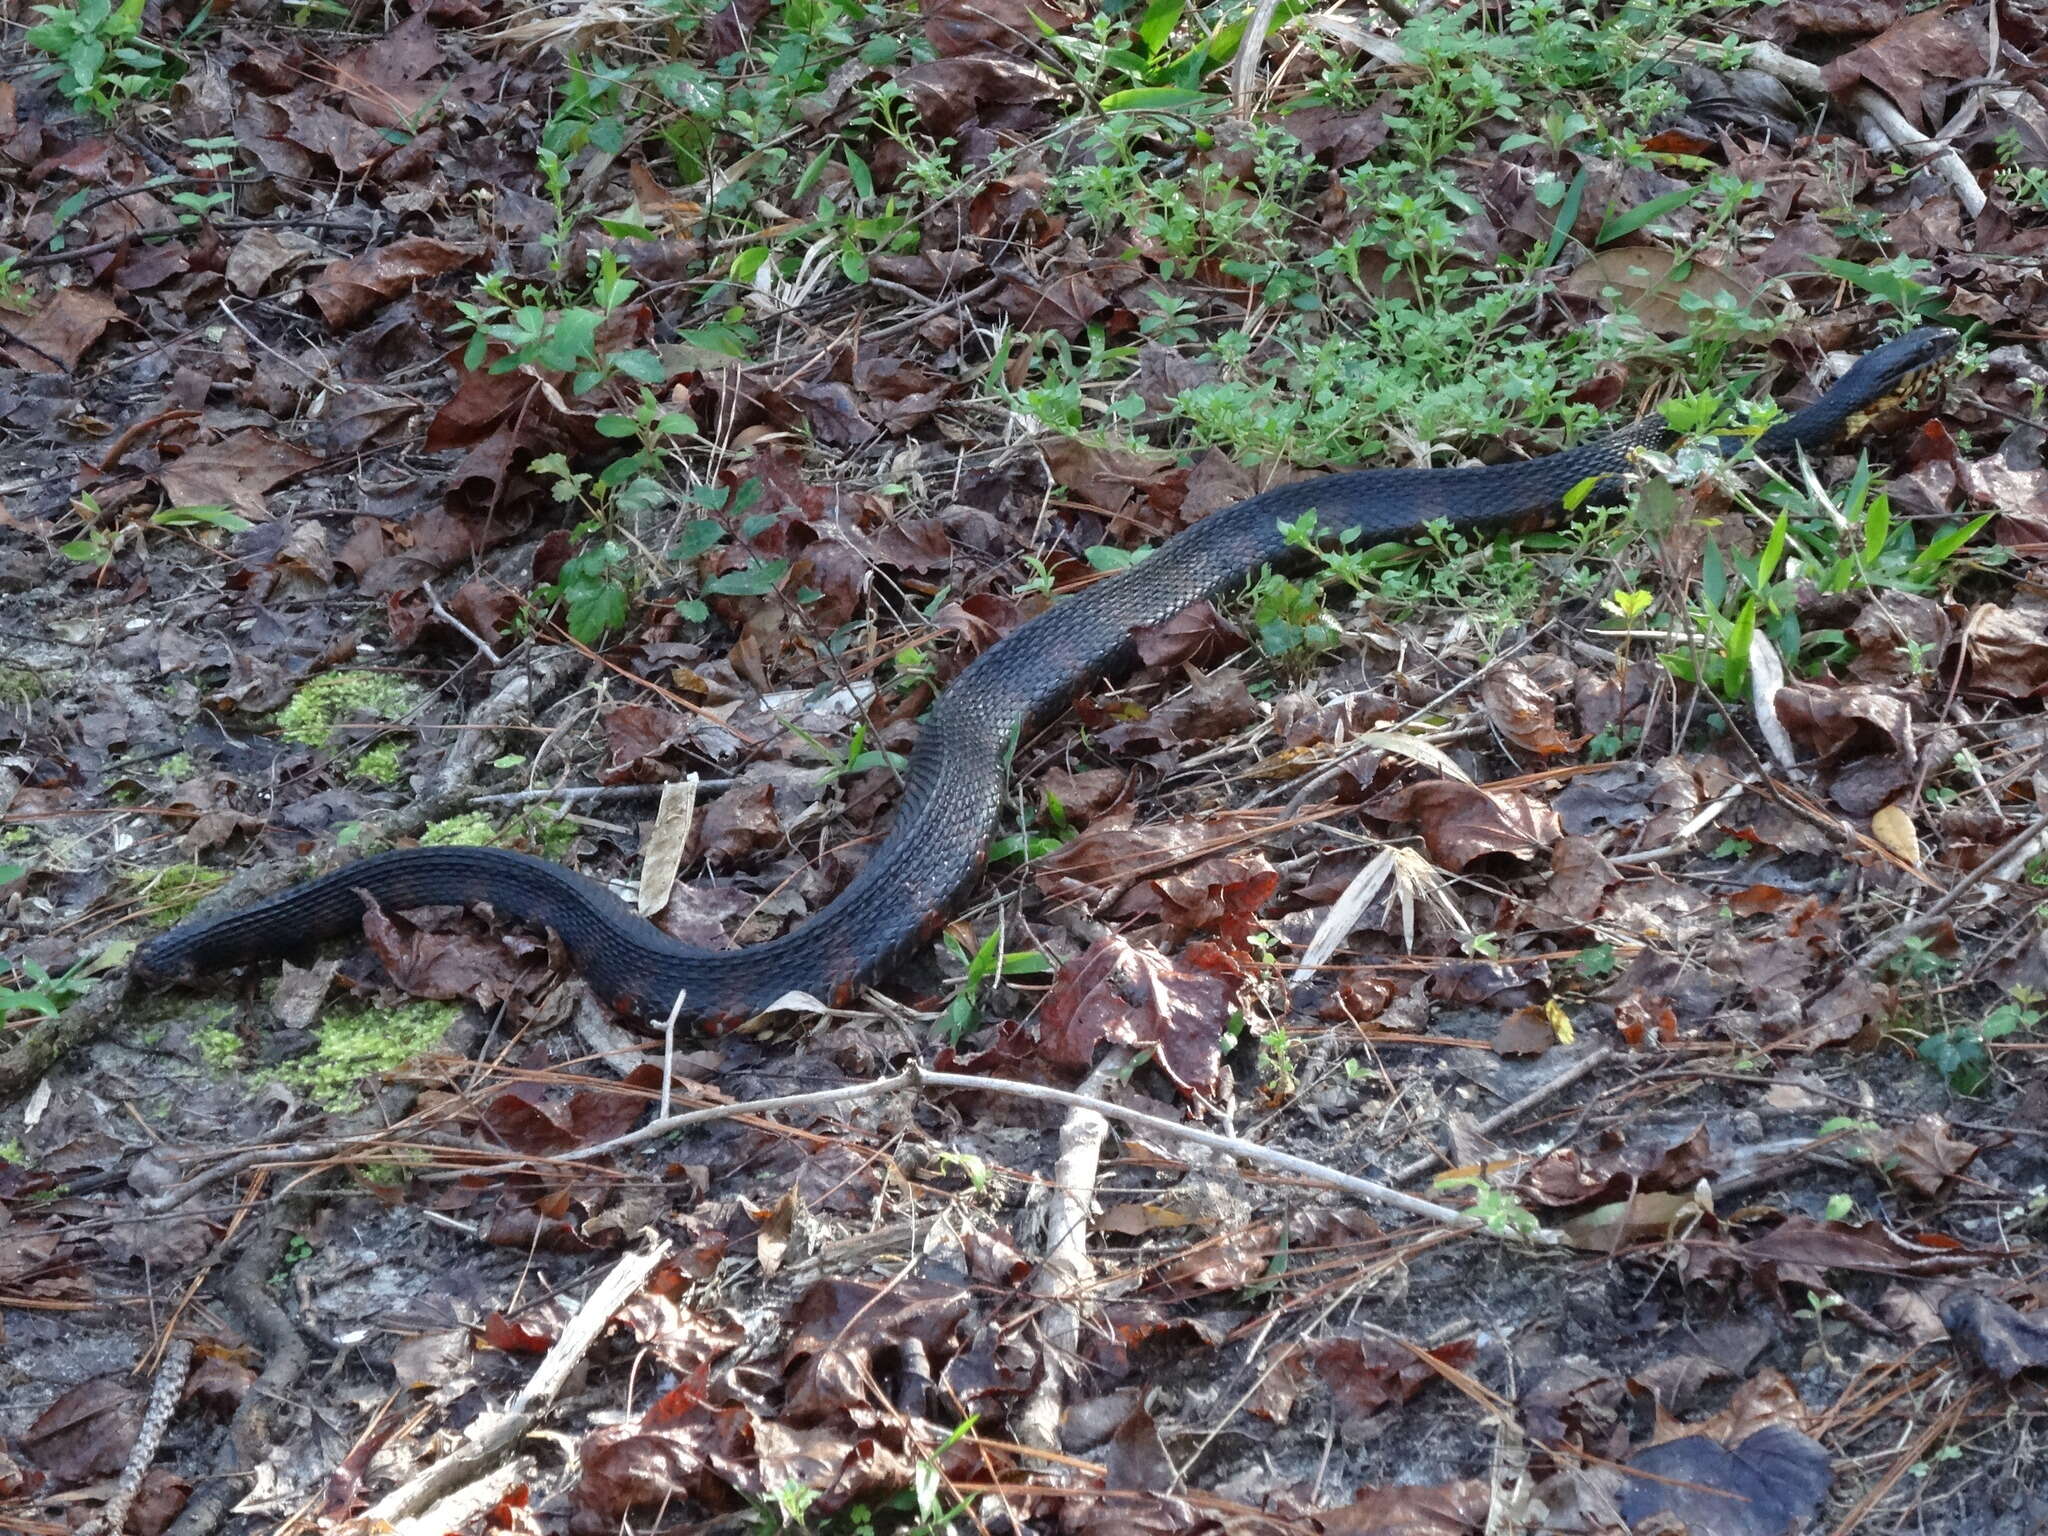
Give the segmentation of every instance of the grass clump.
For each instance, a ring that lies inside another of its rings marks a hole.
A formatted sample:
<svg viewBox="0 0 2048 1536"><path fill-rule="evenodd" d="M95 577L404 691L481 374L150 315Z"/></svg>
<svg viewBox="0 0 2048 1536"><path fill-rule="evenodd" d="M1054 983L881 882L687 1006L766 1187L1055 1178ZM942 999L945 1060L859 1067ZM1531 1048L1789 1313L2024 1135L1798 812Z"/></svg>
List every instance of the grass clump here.
<svg viewBox="0 0 2048 1536"><path fill-rule="evenodd" d="M166 926L180 921L191 912L204 897L223 882L225 874L221 871L180 864L159 869L132 872L126 877L134 887L137 897L150 905L156 917Z"/></svg>

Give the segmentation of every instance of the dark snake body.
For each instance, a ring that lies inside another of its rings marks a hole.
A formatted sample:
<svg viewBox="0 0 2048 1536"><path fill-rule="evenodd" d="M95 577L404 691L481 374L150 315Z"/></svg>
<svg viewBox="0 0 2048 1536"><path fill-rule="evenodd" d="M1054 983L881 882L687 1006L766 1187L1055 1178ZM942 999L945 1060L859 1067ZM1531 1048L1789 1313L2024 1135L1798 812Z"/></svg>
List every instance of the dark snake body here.
<svg viewBox="0 0 2048 1536"><path fill-rule="evenodd" d="M1277 487L1212 515L1166 542L1145 561L1062 600L982 653L935 702L919 735L892 833L837 899L784 937L732 952L695 950L666 936L596 883L546 861L510 851L465 847L415 847L368 857L247 910L183 924L141 948L133 966L144 980L203 980L235 965L294 953L359 926L365 893L385 909L486 902L499 918L553 929L594 991L629 1018L659 1021L683 993L679 1018L705 1029L730 1028L797 990L837 1004L931 937L981 870L1004 797L1009 756L1019 736L1062 712L1084 685L1129 664L1133 633L1295 555L1279 528L1313 509L1325 537L1355 535L1362 546L1413 537L1436 519L1475 533L1558 518L1575 489L1595 481L1593 500L1612 500L1636 448L1669 446L1675 433L1655 414L1623 432L1544 458L1492 466L1357 471ZM1916 389L1954 348L1955 333L1925 328L1864 355L1818 402L1771 428L1756 443L1758 455L1780 459L1828 445L1873 410Z"/></svg>

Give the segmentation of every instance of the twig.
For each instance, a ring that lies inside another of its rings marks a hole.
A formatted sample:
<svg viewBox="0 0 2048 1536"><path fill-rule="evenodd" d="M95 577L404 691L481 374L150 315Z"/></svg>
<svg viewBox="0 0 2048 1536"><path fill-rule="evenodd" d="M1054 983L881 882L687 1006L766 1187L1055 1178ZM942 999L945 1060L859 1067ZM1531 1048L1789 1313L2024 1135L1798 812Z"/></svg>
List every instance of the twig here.
<svg viewBox="0 0 2048 1536"><path fill-rule="evenodd" d="M573 804L620 802L658 798L665 785L661 783L606 786L581 786L552 789L538 788L473 796L471 804L513 806L556 801ZM727 789L739 781L729 778L698 779L698 791Z"/></svg>
<svg viewBox="0 0 2048 1536"><path fill-rule="evenodd" d="M502 657L486 640L448 610L433 589L430 581L422 581L422 588L429 601L431 611L468 639L483 657L494 667L502 664Z"/></svg>
<svg viewBox="0 0 2048 1536"><path fill-rule="evenodd" d="M173 1414L190 1370L193 1346L189 1338L173 1338L160 1364L142 1425L114 1493L95 1516L78 1529L76 1536L119 1536Z"/></svg>
<svg viewBox="0 0 2048 1536"><path fill-rule="evenodd" d="M1856 957L1857 968L1871 971L1905 948L1909 941L1936 925L1972 888L1985 883L2004 884L2017 875L2032 852L2032 845L2048 833L2048 813L2045 813L1964 876L1924 912L1893 927Z"/></svg>
<svg viewBox="0 0 2048 1536"><path fill-rule="evenodd" d="M1603 1044L1567 1069L1477 1124L1476 1129L1480 1134L1490 1134L1510 1124L1547 1099L1578 1081L1605 1063L1615 1055L1615 1047ZM1447 1160L1443 1151L1431 1151L1393 1174L1396 1184L1407 1184L1427 1173L1436 1165Z"/></svg>
<svg viewBox="0 0 2048 1536"><path fill-rule="evenodd" d="M665 1238L640 1251L623 1256L603 1278L564 1329L509 1410L484 1418L467 1433L463 1444L380 1499L363 1516L365 1523L391 1522L411 1516L489 1471L489 1467L532 1428L620 1306L631 1298L671 1249Z"/></svg>
<svg viewBox="0 0 2048 1536"><path fill-rule="evenodd" d="M1058 1427L1064 1400L1064 1386L1072 1375L1067 1363L1079 1355L1080 1329L1079 1300L1095 1277L1087 1251L1089 1219L1094 1204L1102 1145L1108 1134L1108 1120L1096 1109L1076 1107L1063 1125L1043 1217L1044 1252L1031 1287L1046 1302L1038 1320L1043 1343L1041 1380L1024 1405L1012 1429L1020 1443L1059 1450ZM1082 1091L1093 1096L1120 1074L1132 1057L1121 1047L1105 1056L1082 1085Z"/></svg>
<svg viewBox="0 0 2048 1536"><path fill-rule="evenodd" d="M1288 781L1253 797L1251 806L1261 805L1291 789L1287 809L1294 814L1314 791L1345 768L1363 751L1376 745L1372 740L1359 739L1352 742L1335 758L1302 781ZM1545 626L1453 684L1420 706L1410 711L1403 724L1424 718L1481 681L1497 668L1528 650L1549 631L1550 625Z"/></svg>
<svg viewBox="0 0 2048 1536"><path fill-rule="evenodd" d="M1983 212L1988 200L1969 169L1950 146L1910 125L1890 99L1869 85L1861 85L1848 94L1848 107L1858 117L1865 141L1873 149L1897 151L1918 160L1950 184L1965 210L1974 218ZM1824 98L1829 94L1821 67L1791 55L1769 42L1748 45L1746 63L1809 98ZM1697 56L1705 51L1697 44L1683 50Z"/></svg>
<svg viewBox="0 0 2048 1536"><path fill-rule="evenodd" d="M1725 790L1678 830L1667 844L1641 852L1615 856L1616 865L1636 865L1657 862L1689 850L1700 832L1720 818L1733 803L1749 790L1749 784L1744 783L1734 785Z"/></svg>
<svg viewBox="0 0 2048 1536"><path fill-rule="evenodd" d="M309 1351L280 1305L273 1299L268 1282L282 1255L286 1234L278 1202L264 1204L245 1238L241 1254L222 1277L219 1294L251 1342L261 1350L265 1362L261 1374L243 1395L206 1479L196 1486L167 1536L210 1536L233 1505L247 1492L251 1478L275 1455L278 1440L272 1418L276 1403L292 1401L292 1391L307 1363ZM252 1210L261 1183L250 1190Z"/></svg>
<svg viewBox="0 0 2048 1536"><path fill-rule="evenodd" d="M1285 1152L1120 1106L1101 1099L1044 1085L926 1069L913 1063L891 1077L814 1092L710 1107L658 1119L621 1136L578 1150L578 1159L596 1159L696 1124L795 1108L809 1108L864 1101L904 1090L935 1088L995 1093L1093 1110L1107 1118L1313 1180L1365 1199L1394 1207L1422 1219L1460 1229L1483 1229L1483 1224L1468 1214ZM482 1166L464 1166L465 1178L518 1170L526 1165L523 1159ZM1559 1246L1562 1237L1541 1229L1529 1237L1541 1246Z"/></svg>

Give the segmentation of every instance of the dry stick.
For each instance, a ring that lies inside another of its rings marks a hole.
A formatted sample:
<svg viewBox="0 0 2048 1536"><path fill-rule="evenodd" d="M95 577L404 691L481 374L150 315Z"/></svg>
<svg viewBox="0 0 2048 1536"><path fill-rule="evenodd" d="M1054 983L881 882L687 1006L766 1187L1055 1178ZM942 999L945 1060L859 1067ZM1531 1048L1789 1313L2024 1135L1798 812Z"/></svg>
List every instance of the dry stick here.
<svg viewBox="0 0 2048 1536"><path fill-rule="evenodd" d="M485 1419L466 1436L462 1446L387 1494L365 1513L365 1522L393 1522L414 1515L482 1475L533 1426L605 1327L613 1313L636 1293L652 1271L670 1252L670 1243L664 1238L646 1249L623 1257L604 1277L565 1328L509 1410Z"/></svg>
<svg viewBox="0 0 2048 1536"><path fill-rule="evenodd" d="M1937 924L1965 894L1980 884L2006 884L2021 872L2036 840L2048 834L2048 813L2042 815L1962 878L1952 888L1924 912L1895 926L1874 942L1856 958L1859 969L1873 970L1905 947L1910 940Z"/></svg>
<svg viewBox="0 0 2048 1536"><path fill-rule="evenodd" d="M1849 94L1848 105L1857 116L1866 142L1871 148L1897 151L1918 160L1950 184L1966 211L1974 218L1983 212L1988 200L1969 169L1952 148L1909 124L1891 100L1871 86L1861 85ZM1748 46L1747 64L1809 98L1826 98L1829 94L1821 67L1795 57L1766 41ZM1705 51L1693 44L1685 50L1697 57Z"/></svg>
<svg viewBox="0 0 2048 1536"><path fill-rule="evenodd" d="M1250 805L1257 806L1276 798L1283 792L1292 791L1289 801L1290 812L1295 812L1311 793L1344 769L1362 752L1372 746L1371 742L1354 741L1329 762L1303 780L1285 782L1252 798ZM1475 685L1501 666L1522 654L1549 632L1551 625L1546 625L1511 648L1449 686L1437 695L1409 712L1404 723L1419 720Z"/></svg>
<svg viewBox="0 0 2048 1536"><path fill-rule="evenodd" d="M632 1132L578 1151L579 1160L598 1158L696 1124L785 1109L865 1101L899 1091L932 1088L990 1092L1092 1110L1109 1119L1297 1175L1403 1211L1418 1218L1459 1229L1484 1230L1483 1223L1470 1214L1284 1152L1120 1106L1095 1097L1042 1085L960 1073L932 1071L913 1063L889 1078L814 1092L694 1110L650 1122ZM527 1165L524 1159L463 1169L466 1177L516 1171ZM1528 1236L1541 1246L1561 1246L1561 1236L1541 1229Z"/></svg>
<svg viewBox="0 0 2048 1536"><path fill-rule="evenodd" d="M1613 862L1619 865L1641 865L1660 861L1690 850L1698 834L1721 817L1734 802L1754 786L1746 782L1736 784L1725 790L1678 830L1669 842L1656 848L1614 857Z"/></svg>
<svg viewBox="0 0 2048 1536"><path fill-rule="evenodd" d="M914 1064L887 1078L803 1093L730 1103L663 1116L618 1137L576 1150L577 1161L592 1161L694 1125L796 1109L816 1109L880 1098L901 1090L927 1088L974 1090L1053 1102L1298 1175L1455 1229L1478 1229L1482 1225L1470 1214L1271 1148L1116 1105L1095 1096L1040 1085L965 1074L931 1071ZM382 1130L369 1137L336 1139L240 1153L145 1203L153 1214L182 1205L213 1183L254 1166L335 1157L360 1146L384 1146ZM1612 1047L1603 1048L1482 1124L1489 1131L1592 1070L1612 1054ZM465 1178L518 1171L531 1165L527 1158L462 1167ZM1562 1239L1541 1230L1532 1239L1545 1246L1557 1246ZM1402 1179L1416 1177L1429 1163L1402 1172Z"/></svg>
<svg viewBox="0 0 2048 1536"><path fill-rule="evenodd" d="M1058 1450L1063 1388L1068 1375L1065 1363L1078 1356L1080 1343L1079 1300L1095 1277L1086 1249L1103 1141L1109 1132L1106 1118L1096 1109L1075 1107L1063 1126L1053 1170L1051 1192L1043 1213L1044 1252L1032 1289L1046 1302L1038 1323L1044 1342L1042 1379L1025 1404L1013 1429L1022 1444ZM1107 1054L1082 1085L1082 1092L1097 1096L1132 1058L1129 1051L1120 1048Z"/></svg>
<svg viewBox="0 0 2048 1536"><path fill-rule="evenodd" d="M429 1505L414 1516L394 1522L390 1529L391 1536L437 1536L471 1527L474 1521L481 1530L480 1518L521 1483L531 1483L536 1464L531 1456L515 1457Z"/></svg>
<svg viewBox="0 0 2048 1536"><path fill-rule="evenodd" d="M658 798L664 787L662 783L604 786L582 786L553 789L541 788L485 794L472 797L470 803L474 805L518 806L546 802L560 802L570 804L623 802ZM698 779L698 793L728 789L739 781L731 778Z"/></svg>
<svg viewBox="0 0 2048 1536"><path fill-rule="evenodd" d="M1490 1134L1516 1120L1551 1096L1577 1082L1617 1054L1613 1046L1603 1044L1578 1062L1478 1124L1475 1129L1482 1134ZM1433 1150L1398 1171L1392 1176L1397 1184L1406 1184L1422 1176L1438 1163L1447 1161L1446 1153Z"/></svg>
<svg viewBox="0 0 2048 1536"><path fill-rule="evenodd" d="M470 718L484 728L460 732L435 770L426 792L427 799L438 800L466 791L472 785L490 747L493 730L515 718L530 717L535 699L547 697L583 664L582 652L550 649L536 653L530 644L525 650L526 664L503 678L497 689Z"/></svg>
<svg viewBox="0 0 2048 1536"><path fill-rule="evenodd" d="M78 1530L77 1536L100 1536L121 1531L177 1405L190 1368L193 1346L189 1338L173 1338L159 1367L144 1420L114 1494L94 1517Z"/></svg>
<svg viewBox="0 0 2048 1536"><path fill-rule="evenodd" d="M1240 37L1232 70L1231 85L1234 114L1243 119L1250 116L1262 52L1279 0L1257 0Z"/></svg>
<svg viewBox="0 0 2048 1536"><path fill-rule="evenodd" d="M422 589L430 603L431 611L468 639L477 650L494 667L502 664L502 657L488 641L446 608L442 600L434 591L430 581L422 581Z"/></svg>

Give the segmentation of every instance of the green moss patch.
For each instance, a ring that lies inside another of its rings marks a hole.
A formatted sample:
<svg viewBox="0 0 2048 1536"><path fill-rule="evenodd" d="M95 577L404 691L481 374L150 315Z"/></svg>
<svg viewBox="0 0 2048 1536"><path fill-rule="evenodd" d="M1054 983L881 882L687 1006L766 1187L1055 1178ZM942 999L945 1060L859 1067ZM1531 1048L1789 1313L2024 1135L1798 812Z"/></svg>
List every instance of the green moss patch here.
<svg viewBox="0 0 2048 1536"><path fill-rule="evenodd" d="M392 720L402 717L424 696L417 686L389 674L361 671L327 673L306 683L276 717L281 735L288 741L314 748L330 746L335 726L357 720Z"/></svg>

